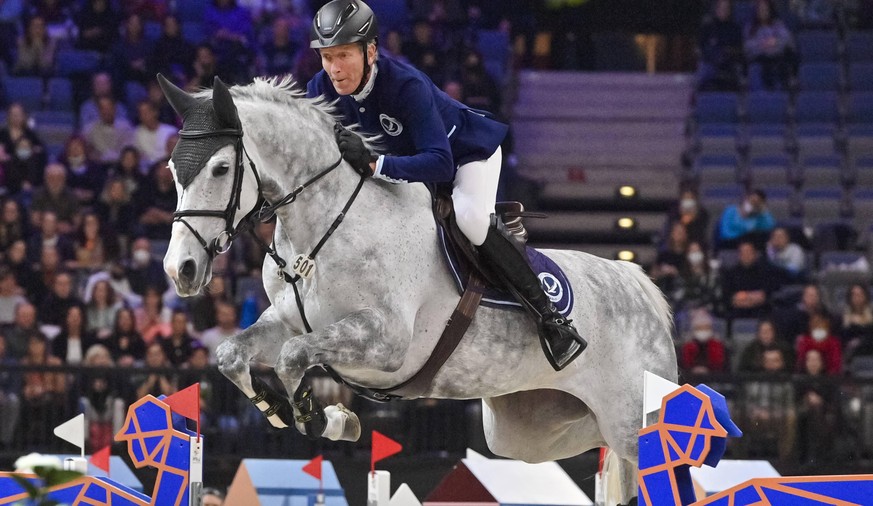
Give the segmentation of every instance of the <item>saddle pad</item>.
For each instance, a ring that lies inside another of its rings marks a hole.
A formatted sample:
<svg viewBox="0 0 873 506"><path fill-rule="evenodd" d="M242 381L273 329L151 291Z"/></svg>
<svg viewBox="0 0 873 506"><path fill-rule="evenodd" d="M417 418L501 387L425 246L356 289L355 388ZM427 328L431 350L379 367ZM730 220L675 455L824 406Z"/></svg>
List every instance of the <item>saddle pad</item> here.
<svg viewBox="0 0 873 506"><path fill-rule="evenodd" d="M574 297L572 288L562 269L549 257L532 247L526 247L526 253L530 264L540 280L542 288L554 304L556 308L563 316L567 317L573 309ZM448 246L445 230L437 223L439 239L442 253L460 294L463 294L469 274L458 260L454 251ZM484 293L481 304L492 308L513 309L522 309L522 305L508 292L498 287L488 284Z"/></svg>

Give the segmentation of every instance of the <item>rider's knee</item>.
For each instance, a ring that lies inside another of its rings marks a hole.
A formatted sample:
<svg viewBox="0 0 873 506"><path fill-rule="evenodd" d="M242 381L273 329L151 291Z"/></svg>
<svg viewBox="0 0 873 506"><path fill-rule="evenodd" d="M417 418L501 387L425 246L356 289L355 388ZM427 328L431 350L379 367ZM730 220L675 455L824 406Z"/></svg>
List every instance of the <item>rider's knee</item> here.
<svg viewBox="0 0 873 506"><path fill-rule="evenodd" d="M491 222L491 216L493 209L489 209L482 206L460 206L456 205L455 208L456 219L458 227L461 231L474 245L479 246L485 241Z"/></svg>

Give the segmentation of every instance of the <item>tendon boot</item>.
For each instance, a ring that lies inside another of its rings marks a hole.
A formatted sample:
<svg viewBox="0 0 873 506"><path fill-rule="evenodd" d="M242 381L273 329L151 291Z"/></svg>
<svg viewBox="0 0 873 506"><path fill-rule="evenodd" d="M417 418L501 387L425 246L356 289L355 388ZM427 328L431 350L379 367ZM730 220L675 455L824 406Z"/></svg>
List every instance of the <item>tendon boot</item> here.
<svg viewBox="0 0 873 506"><path fill-rule="evenodd" d="M492 225L483 244L477 249L485 258L489 266L500 276L523 305L538 319L537 328L543 349L549 362L556 371L560 371L579 355L587 346L587 342L579 335L569 320L562 316L542 289L540 281L532 270L523 254L517 248L514 240L501 230L496 219L492 219Z"/></svg>
<svg viewBox="0 0 873 506"><path fill-rule="evenodd" d="M310 439L317 439L323 434L327 424L327 418L321 405L317 398L314 397L311 386L301 384L297 389L293 397L293 404L299 414L295 419L299 427L301 424L305 430L301 431Z"/></svg>
<svg viewBox="0 0 873 506"><path fill-rule="evenodd" d="M287 398L277 393L271 388L261 379L257 376L251 375L251 382L256 395L249 399L253 404L260 409L274 427L280 428L283 426L289 427L293 425L294 421L294 415L292 407ZM263 402L267 404L267 408L263 410L259 404Z"/></svg>

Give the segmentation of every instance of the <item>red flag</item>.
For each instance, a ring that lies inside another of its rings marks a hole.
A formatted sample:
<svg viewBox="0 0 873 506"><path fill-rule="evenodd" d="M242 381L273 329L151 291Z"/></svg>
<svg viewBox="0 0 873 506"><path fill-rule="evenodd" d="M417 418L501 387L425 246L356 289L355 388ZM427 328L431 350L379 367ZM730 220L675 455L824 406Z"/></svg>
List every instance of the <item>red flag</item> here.
<svg viewBox="0 0 873 506"><path fill-rule="evenodd" d="M402 449L402 445L395 441L383 435L377 431L373 430L372 433L372 446L371 471L375 471L375 463L378 461L400 452Z"/></svg>
<svg viewBox="0 0 873 506"><path fill-rule="evenodd" d="M302 470L306 473L310 475L319 480L323 479L322 478L322 468L323 456L319 455L313 459L304 466Z"/></svg>
<svg viewBox="0 0 873 506"><path fill-rule="evenodd" d="M196 383L163 399L163 402L169 406L173 412L190 419L197 420L197 429L198 441L200 436L200 384Z"/></svg>
<svg viewBox="0 0 873 506"><path fill-rule="evenodd" d="M93 453L90 460L93 465L98 468L103 470L109 475L110 469L110 461L111 447L107 446Z"/></svg>

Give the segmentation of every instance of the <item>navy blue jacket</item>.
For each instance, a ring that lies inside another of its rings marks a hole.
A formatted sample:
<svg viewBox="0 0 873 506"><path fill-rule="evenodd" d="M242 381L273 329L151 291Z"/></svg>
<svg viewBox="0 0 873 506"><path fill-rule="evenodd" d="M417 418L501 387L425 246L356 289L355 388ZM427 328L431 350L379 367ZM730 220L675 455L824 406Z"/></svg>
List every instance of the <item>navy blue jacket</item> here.
<svg viewBox="0 0 873 506"><path fill-rule="evenodd" d="M451 182L459 165L473 161L487 159L493 154L506 135L508 127L492 118L486 112L474 110L452 99L434 85L426 75L415 68L380 54L374 86L368 96L358 103L353 96L338 96L325 70L320 71L307 85L307 95L311 98L323 95L330 101L338 100L337 107L344 125L359 124L363 133L381 136L378 147L385 155L376 174L395 182L417 182L432 183Z"/></svg>

